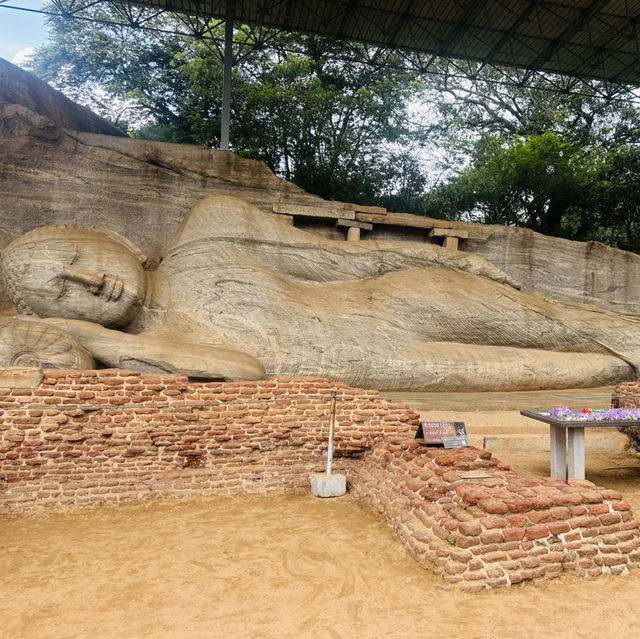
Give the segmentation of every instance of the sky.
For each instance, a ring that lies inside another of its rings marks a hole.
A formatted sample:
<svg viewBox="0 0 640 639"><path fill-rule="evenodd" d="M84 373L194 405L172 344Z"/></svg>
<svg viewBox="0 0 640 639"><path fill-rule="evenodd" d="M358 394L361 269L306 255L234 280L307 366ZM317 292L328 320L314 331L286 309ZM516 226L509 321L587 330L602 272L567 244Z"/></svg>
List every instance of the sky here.
<svg viewBox="0 0 640 639"><path fill-rule="evenodd" d="M25 54L32 48L44 43L47 38L47 30L44 24L44 16L40 14L7 8L8 6L12 6L31 9L38 9L42 4L41 0L0 0L0 57L19 65L24 59Z"/></svg>

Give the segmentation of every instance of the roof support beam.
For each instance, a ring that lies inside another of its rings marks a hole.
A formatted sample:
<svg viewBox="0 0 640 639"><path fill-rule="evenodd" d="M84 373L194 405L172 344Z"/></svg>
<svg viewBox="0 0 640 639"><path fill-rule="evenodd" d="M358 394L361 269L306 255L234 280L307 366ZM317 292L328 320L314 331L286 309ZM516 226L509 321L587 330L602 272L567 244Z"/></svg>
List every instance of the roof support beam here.
<svg viewBox="0 0 640 639"><path fill-rule="evenodd" d="M566 46L570 39L579 32L584 29L588 22L600 11L609 4L609 0L594 0L591 4L580 12L578 17L573 24L563 31L560 35L556 37L554 42L543 51L530 66L533 68L542 67L561 49Z"/></svg>
<svg viewBox="0 0 640 639"><path fill-rule="evenodd" d="M501 51L504 46L508 43L520 27L527 21L528 21L531 15L536 9L538 5L538 0L531 0L528 7L515 19L508 31L503 34L498 43L493 46L487 54L483 62L482 67L486 64L491 63L495 55Z"/></svg>
<svg viewBox="0 0 640 639"><path fill-rule="evenodd" d="M464 21L468 13L472 10L479 13L483 11L487 3L487 0L467 0L461 11L461 18L455 24L445 39L441 40L435 55L437 57L442 55L443 51L448 51L453 45L461 40L469 28L469 24Z"/></svg>

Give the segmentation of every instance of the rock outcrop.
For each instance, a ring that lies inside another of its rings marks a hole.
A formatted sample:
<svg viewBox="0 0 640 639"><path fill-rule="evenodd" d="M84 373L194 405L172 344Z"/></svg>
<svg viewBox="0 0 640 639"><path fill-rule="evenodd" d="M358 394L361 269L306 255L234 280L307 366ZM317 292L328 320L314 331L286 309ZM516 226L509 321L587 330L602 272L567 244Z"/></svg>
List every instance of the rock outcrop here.
<svg viewBox="0 0 640 639"><path fill-rule="evenodd" d="M97 360L106 366L158 372L177 372L204 379L254 380L267 376L321 376L372 389L448 391L522 390L602 385L635 378L640 362L640 319L592 307L552 301L518 290L518 284L482 257L425 243L381 241L336 241L297 229L280 216L268 214L242 200L227 196L213 196L198 203L186 216L157 270L144 271L142 257L133 244L113 233L60 225L36 229L11 242L2 252L6 283L15 305L22 314L39 316L48 326L71 335Z"/></svg>
<svg viewBox="0 0 640 639"><path fill-rule="evenodd" d="M79 132L103 134L112 136L127 137L123 131L106 120L98 116L88 109L75 103L59 92L54 90L47 84L39 79L34 75L0 58L0 103L19 105L42 116L55 126L71 129Z"/></svg>
<svg viewBox="0 0 640 639"><path fill-rule="evenodd" d="M16 237L33 228L48 224L73 224L111 229L136 243L151 260L158 260L179 226L186 211L202 198L217 193L239 196L266 211L271 211L273 202L283 200L324 206L322 200L277 177L262 163L241 158L233 153L200 147L123 138L120 130L73 103L30 74L0 59L0 225L0 249ZM10 308L4 287L0 287L0 310Z"/></svg>
<svg viewBox="0 0 640 639"><path fill-rule="evenodd" d="M121 234L137 244L152 261L160 259L185 214L198 200L213 194L235 195L270 213L275 202L306 206L333 209L336 203L324 201L275 176L263 164L238 157L232 153L191 146L137 140L123 137L120 130L75 104L28 73L0 59L0 248L26 231L45 224L65 223L107 228ZM523 290L560 300L603 306L624 313L640 313L640 256L593 243L582 243L547 237L525 229L454 222L442 224L462 232L459 249L485 257L523 286ZM387 239L411 242L439 242L425 231L424 218L403 214L359 215L367 229L362 232L362 239ZM339 235L331 215L308 229ZM10 305L0 285L0 311Z"/></svg>
<svg viewBox="0 0 640 639"><path fill-rule="evenodd" d="M56 249L32 249L45 272L53 255L51 276L21 283L14 301L31 292L28 305L37 316L60 318L48 325L70 335L102 364L181 373L204 378L255 379L265 374L327 376L360 386L401 390L506 390L601 385L635 378L640 364L640 318L623 315L640 312L640 256L594 244L545 237L527 230L450 222L321 200L278 178L262 164L223 151L131 139L104 133L101 119L87 115L42 83L4 65L13 79L0 85L0 250L30 229L50 224L105 228L108 236L132 251L145 269L145 283L130 292L105 260L90 264L89 273L80 269L66 236L68 260ZM101 304L136 299L134 312L113 322L95 311ZM0 292L0 312L13 311L6 286ZM31 264L30 258L12 262L13 276ZM70 292L99 298L76 304ZM52 306L38 305L38 296L49 298ZM62 298L67 306L55 310Z"/></svg>

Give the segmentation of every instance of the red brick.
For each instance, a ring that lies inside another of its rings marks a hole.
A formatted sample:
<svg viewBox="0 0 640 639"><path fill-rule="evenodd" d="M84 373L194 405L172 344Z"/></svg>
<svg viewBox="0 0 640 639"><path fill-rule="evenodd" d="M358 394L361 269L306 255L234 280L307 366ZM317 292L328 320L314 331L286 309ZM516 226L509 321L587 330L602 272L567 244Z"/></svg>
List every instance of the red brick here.
<svg viewBox="0 0 640 639"><path fill-rule="evenodd" d="M525 538L525 528L505 528L502 532L505 541L519 541Z"/></svg>
<svg viewBox="0 0 640 639"><path fill-rule="evenodd" d="M550 531L549 527L540 525L538 526L532 526L525 529L526 534L526 538L533 541L534 540L544 538L550 536Z"/></svg>
<svg viewBox="0 0 640 639"><path fill-rule="evenodd" d="M538 510L547 509L551 508L554 504L554 501L550 497L543 495L535 495L530 498L530 502L533 508Z"/></svg>
<svg viewBox="0 0 640 639"><path fill-rule="evenodd" d="M603 501L603 497L602 493L594 490L583 490L581 493L584 503L600 503Z"/></svg>
<svg viewBox="0 0 640 639"><path fill-rule="evenodd" d="M611 555L606 555L601 558L605 566L612 566L623 565L628 563L628 559L624 556L620 554L609 554Z"/></svg>
<svg viewBox="0 0 640 639"><path fill-rule="evenodd" d="M550 531L552 535L557 535L569 532L571 528L569 523L566 521L558 521L554 522L550 522L548 526Z"/></svg>
<svg viewBox="0 0 640 639"><path fill-rule="evenodd" d="M583 516L581 517L577 517L570 522L572 528L587 528L598 527L601 522L600 518L595 516Z"/></svg>
<svg viewBox="0 0 640 639"><path fill-rule="evenodd" d="M456 541L456 546L460 548L471 548L480 545L480 541L479 537L470 537L460 536Z"/></svg>
<svg viewBox="0 0 640 639"><path fill-rule="evenodd" d="M622 520L621 514L618 511L613 513L608 513L604 514L599 517L600 520L603 525L608 526L621 522Z"/></svg>
<svg viewBox="0 0 640 639"><path fill-rule="evenodd" d="M484 511L490 514L505 514L510 510L505 503L499 500L492 498L486 498L481 500L477 503Z"/></svg>
<svg viewBox="0 0 640 639"><path fill-rule="evenodd" d="M529 513L528 517L530 521L534 524L540 524L549 522L553 520L551 513L547 511L537 511Z"/></svg>
<svg viewBox="0 0 640 639"><path fill-rule="evenodd" d="M564 558L564 554L560 552L551 552L546 555L542 556L542 561L547 564L557 563L561 563Z"/></svg>
<svg viewBox="0 0 640 639"><path fill-rule="evenodd" d="M491 530L480 535L480 537L482 544L492 544L501 543L504 539L503 535L500 531L496 530Z"/></svg>
<svg viewBox="0 0 640 639"><path fill-rule="evenodd" d="M522 513L530 511L532 509L532 505L530 501L523 499L515 497L510 497L503 500L505 504L508 508L510 512L515 513Z"/></svg>
<svg viewBox="0 0 640 639"><path fill-rule="evenodd" d="M481 524L484 528L488 530L498 528L503 528L507 526L507 519L500 517L496 517L486 516L488 517L483 517L479 520Z"/></svg>
<svg viewBox="0 0 640 639"><path fill-rule="evenodd" d="M475 520L467 521L458 523L458 528L463 535L470 536L479 536L482 530L481 526L479 522Z"/></svg>
<svg viewBox="0 0 640 639"><path fill-rule="evenodd" d="M513 527L525 527L528 522L527 517L523 515L512 515L508 517L509 524Z"/></svg>

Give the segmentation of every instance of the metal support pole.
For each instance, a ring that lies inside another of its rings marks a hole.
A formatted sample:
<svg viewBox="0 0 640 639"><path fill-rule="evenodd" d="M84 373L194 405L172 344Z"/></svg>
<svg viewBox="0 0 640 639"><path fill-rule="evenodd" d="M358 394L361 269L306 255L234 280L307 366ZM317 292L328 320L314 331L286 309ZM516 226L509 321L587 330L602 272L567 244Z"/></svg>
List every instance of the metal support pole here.
<svg viewBox="0 0 640 639"><path fill-rule="evenodd" d="M229 150L229 145L231 96L232 66L233 68L233 29L235 13L235 0L227 0L226 6L225 39L223 69L223 84L222 115L220 145L222 150Z"/></svg>
<svg viewBox="0 0 640 639"><path fill-rule="evenodd" d="M333 456L333 439L335 427L336 396L335 390L331 393L330 414L329 433L327 455L326 475L331 475Z"/></svg>

